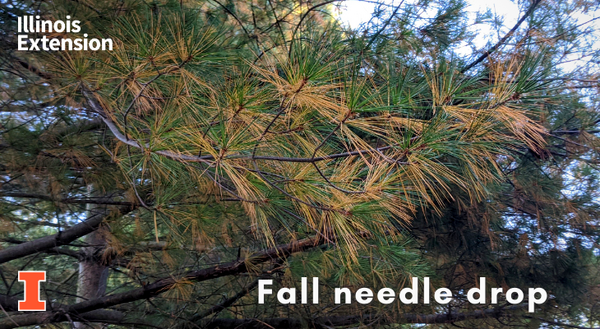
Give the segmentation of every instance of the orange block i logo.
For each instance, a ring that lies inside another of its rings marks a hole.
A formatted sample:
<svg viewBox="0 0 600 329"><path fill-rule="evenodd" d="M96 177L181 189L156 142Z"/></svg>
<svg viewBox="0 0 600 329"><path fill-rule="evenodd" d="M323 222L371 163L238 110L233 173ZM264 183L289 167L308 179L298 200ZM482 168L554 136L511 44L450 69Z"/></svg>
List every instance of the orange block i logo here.
<svg viewBox="0 0 600 329"><path fill-rule="evenodd" d="M24 282L24 300L20 300L18 303L18 311L46 311L46 300L40 300L40 281L46 281L46 271L18 271L18 281Z"/></svg>

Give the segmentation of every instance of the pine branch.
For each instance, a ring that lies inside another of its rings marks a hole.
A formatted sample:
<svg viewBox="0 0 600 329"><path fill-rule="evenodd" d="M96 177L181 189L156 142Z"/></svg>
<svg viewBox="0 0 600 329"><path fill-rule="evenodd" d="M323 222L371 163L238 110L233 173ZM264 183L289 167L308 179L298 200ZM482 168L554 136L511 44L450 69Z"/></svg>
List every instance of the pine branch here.
<svg viewBox="0 0 600 329"><path fill-rule="evenodd" d="M305 20L311 12L323 6L336 2L338 0L326 0L326 1L311 6L301 17L298 23L295 27L292 33L292 35L290 41L288 56L291 58L291 52L293 48L294 41L296 40L296 35L299 29Z"/></svg>
<svg viewBox="0 0 600 329"><path fill-rule="evenodd" d="M554 134L574 135L582 134L581 133L595 134L600 133L600 130L555 130L557 131L552 131L549 133Z"/></svg>
<svg viewBox="0 0 600 329"><path fill-rule="evenodd" d="M28 70L38 76L45 79L51 79L52 75L43 71L36 67L20 59L16 59L17 62L24 68Z"/></svg>
<svg viewBox="0 0 600 329"><path fill-rule="evenodd" d="M95 213L84 221L56 234L44 237L17 245L0 251L0 264L39 252L45 251L63 245L65 245L96 230L105 219L111 216L110 212L106 210ZM120 209L121 214L125 214L132 209L124 207Z"/></svg>
<svg viewBox="0 0 600 329"><path fill-rule="evenodd" d="M518 311L528 306L524 304L500 308L473 311L465 313L455 312L440 314L415 314L407 313L399 315L397 319L389 319L377 314L370 314L346 316L337 316L321 317L310 320L293 318L244 319L226 319L222 318L216 319L206 325L205 328L215 328L226 329L233 328L244 329L289 328L289 329L310 327L311 328L327 328L360 324L368 325L405 324L439 324L452 323L470 320L488 318L498 318L511 312Z"/></svg>
<svg viewBox="0 0 600 329"><path fill-rule="evenodd" d="M80 260L85 257L82 253L68 249L62 248L51 248L53 249L46 250L45 253L50 254L59 255L63 255L71 257L78 260Z"/></svg>
<svg viewBox="0 0 600 329"><path fill-rule="evenodd" d="M378 153L392 148L397 145L389 145L384 147L368 150L356 150L354 151L327 155L319 157L301 158L284 157L270 156L234 155L224 158L229 159L233 158L238 159L264 160L286 162L311 163L359 155L364 155L374 153ZM95 98L92 92L82 85L82 92L87 101L90 106L96 113L100 114L102 119L116 138L124 144L143 150L149 147L149 145L142 145L135 141L127 138L121 133L116 125L109 117L106 112L100 104ZM173 160L184 162L198 162L211 164L211 161L216 159L212 155L198 156L182 154L166 150L152 151L155 153L167 157Z"/></svg>
<svg viewBox="0 0 600 329"><path fill-rule="evenodd" d="M401 1L396 7L393 11L389 18L388 18L380 29L372 36L367 44L363 49L363 50L367 49L368 50L375 41L388 26L394 18L398 12L404 1Z"/></svg>
<svg viewBox="0 0 600 329"><path fill-rule="evenodd" d="M519 27L534 11L536 7L540 4L542 0L535 0L526 12L510 31L493 46L489 49L484 52L481 56L461 70L461 74L466 72L475 66L480 63L488 57L508 40L516 31Z"/></svg>
<svg viewBox="0 0 600 329"><path fill-rule="evenodd" d="M72 320L80 322L104 323L115 324L125 324L125 314L121 312L109 310L96 310L82 314L70 314L62 312L38 312L21 315L17 315L6 318L0 319L0 328L13 328L27 326L27 323L45 324L62 322Z"/></svg>
<svg viewBox="0 0 600 329"><path fill-rule="evenodd" d="M552 320L548 320L543 318L530 316L523 316L524 318L531 319L535 319L540 321L551 325L555 325L566 328L585 329L600 329L600 328L596 327L588 327L573 325L562 322Z"/></svg>
<svg viewBox="0 0 600 329"><path fill-rule="evenodd" d="M200 313L193 317L190 321L192 322L196 322L208 316L213 314L217 314L233 304L241 298L247 295L251 291L255 289L258 285L260 277L251 283L233 296L214 306Z"/></svg>
<svg viewBox="0 0 600 329"><path fill-rule="evenodd" d="M84 316L90 312L117 305L155 297L175 287L178 281L184 280L200 282L226 276L249 272L249 265L255 265L272 260L281 260L294 253L304 251L325 244L325 240L318 237L313 237L283 245L277 246L244 259L218 265L201 270L188 272L179 276L169 276L137 289L122 293L110 295L55 309L51 311L42 312L31 315L17 315L10 318L0 319L0 329L8 329L17 327L16 323L20 326L27 326L65 321L64 315L68 314Z"/></svg>
<svg viewBox="0 0 600 329"><path fill-rule="evenodd" d="M0 192L0 197L26 198L37 199L45 201L49 201L67 204L88 204L109 205L113 205L135 207L136 205L130 202L116 201L111 200L106 198L88 198L84 199L70 198L54 198L50 196L39 194L34 193L16 192Z"/></svg>

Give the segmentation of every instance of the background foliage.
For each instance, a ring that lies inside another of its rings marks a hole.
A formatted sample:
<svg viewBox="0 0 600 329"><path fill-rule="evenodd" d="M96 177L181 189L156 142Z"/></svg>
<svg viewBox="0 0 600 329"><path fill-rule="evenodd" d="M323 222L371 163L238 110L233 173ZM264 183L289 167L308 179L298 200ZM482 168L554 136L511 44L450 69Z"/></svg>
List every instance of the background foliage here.
<svg viewBox="0 0 600 329"><path fill-rule="evenodd" d="M120 326L196 328L389 326L401 328L423 323L432 327L588 327L598 324L598 125L598 52L593 22L576 22L576 14L599 10L592 1L524 1L518 23L506 28L489 13L470 17L465 1L417 1L378 5L372 19L354 31L337 23L334 2L247 1L100 1L2 1L0 155L0 278L1 329L22 326ZM82 21L83 33L115 40L115 50L103 52L16 52L16 17L36 14L55 21L69 15ZM404 288L413 277L431 276L433 288L448 287L455 293L452 304L334 305L332 287ZM545 287L551 299L531 314L521 305L469 305L464 291L476 285L480 276L492 287ZM320 305L281 305L273 298L257 306L255 289L259 278L273 278L279 286L298 286L300 277L321 277ZM46 313L17 313L22 288L16 280L18 270L47 270L49 278L41 294L50 304ZM473 24L492 21L500 36L480 50L474 42ZM576 68L564 66L577 57Z"/></svg>

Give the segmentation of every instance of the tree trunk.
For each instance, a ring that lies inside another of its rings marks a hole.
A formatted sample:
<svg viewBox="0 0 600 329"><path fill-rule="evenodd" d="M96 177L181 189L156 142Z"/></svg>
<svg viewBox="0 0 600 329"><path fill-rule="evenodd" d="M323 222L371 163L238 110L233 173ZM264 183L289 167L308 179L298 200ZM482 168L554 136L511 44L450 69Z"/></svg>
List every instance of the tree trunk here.
<svg viewBox="0 0 600 329"><path fill-rule="evenodd" d="M79 272L77 290L77 303L103 296L105 294L108 274L108 267L102 260L101 254L106 245L106 241L101 228L85 236L84 241L89 247L81 248L84 256L79 263ZM89 217L95 210L99 210L95 206L88 204L86 209ZM82 328L92 325L76 321L75 328ZM93 197L93 189L91 185L88 185L88 197ZM93 324L92 327L100 327L100 324Z"/></svg>

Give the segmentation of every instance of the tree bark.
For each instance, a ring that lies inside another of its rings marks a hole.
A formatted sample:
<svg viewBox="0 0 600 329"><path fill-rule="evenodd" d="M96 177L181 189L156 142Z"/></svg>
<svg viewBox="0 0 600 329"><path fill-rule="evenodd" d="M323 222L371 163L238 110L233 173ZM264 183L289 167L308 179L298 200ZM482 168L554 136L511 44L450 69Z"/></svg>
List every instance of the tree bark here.
<svg viewBox="0 0 600 329"><path fill-rule="evenodd" d="M79 272L77 290L77 303L101 297L105 294L108 274L108 267L102 260L101 254L106 247L106 240L101 228L92 232L86 236L84 241L89 247L82 248L82 252L84 256L79 263ZM92 198L94 193L92 185L88 185L88 198ZM89 203L86 207L88 215L96 208ZM75 322L75 328L82 328L88 325L81 322Z"/></svg>

